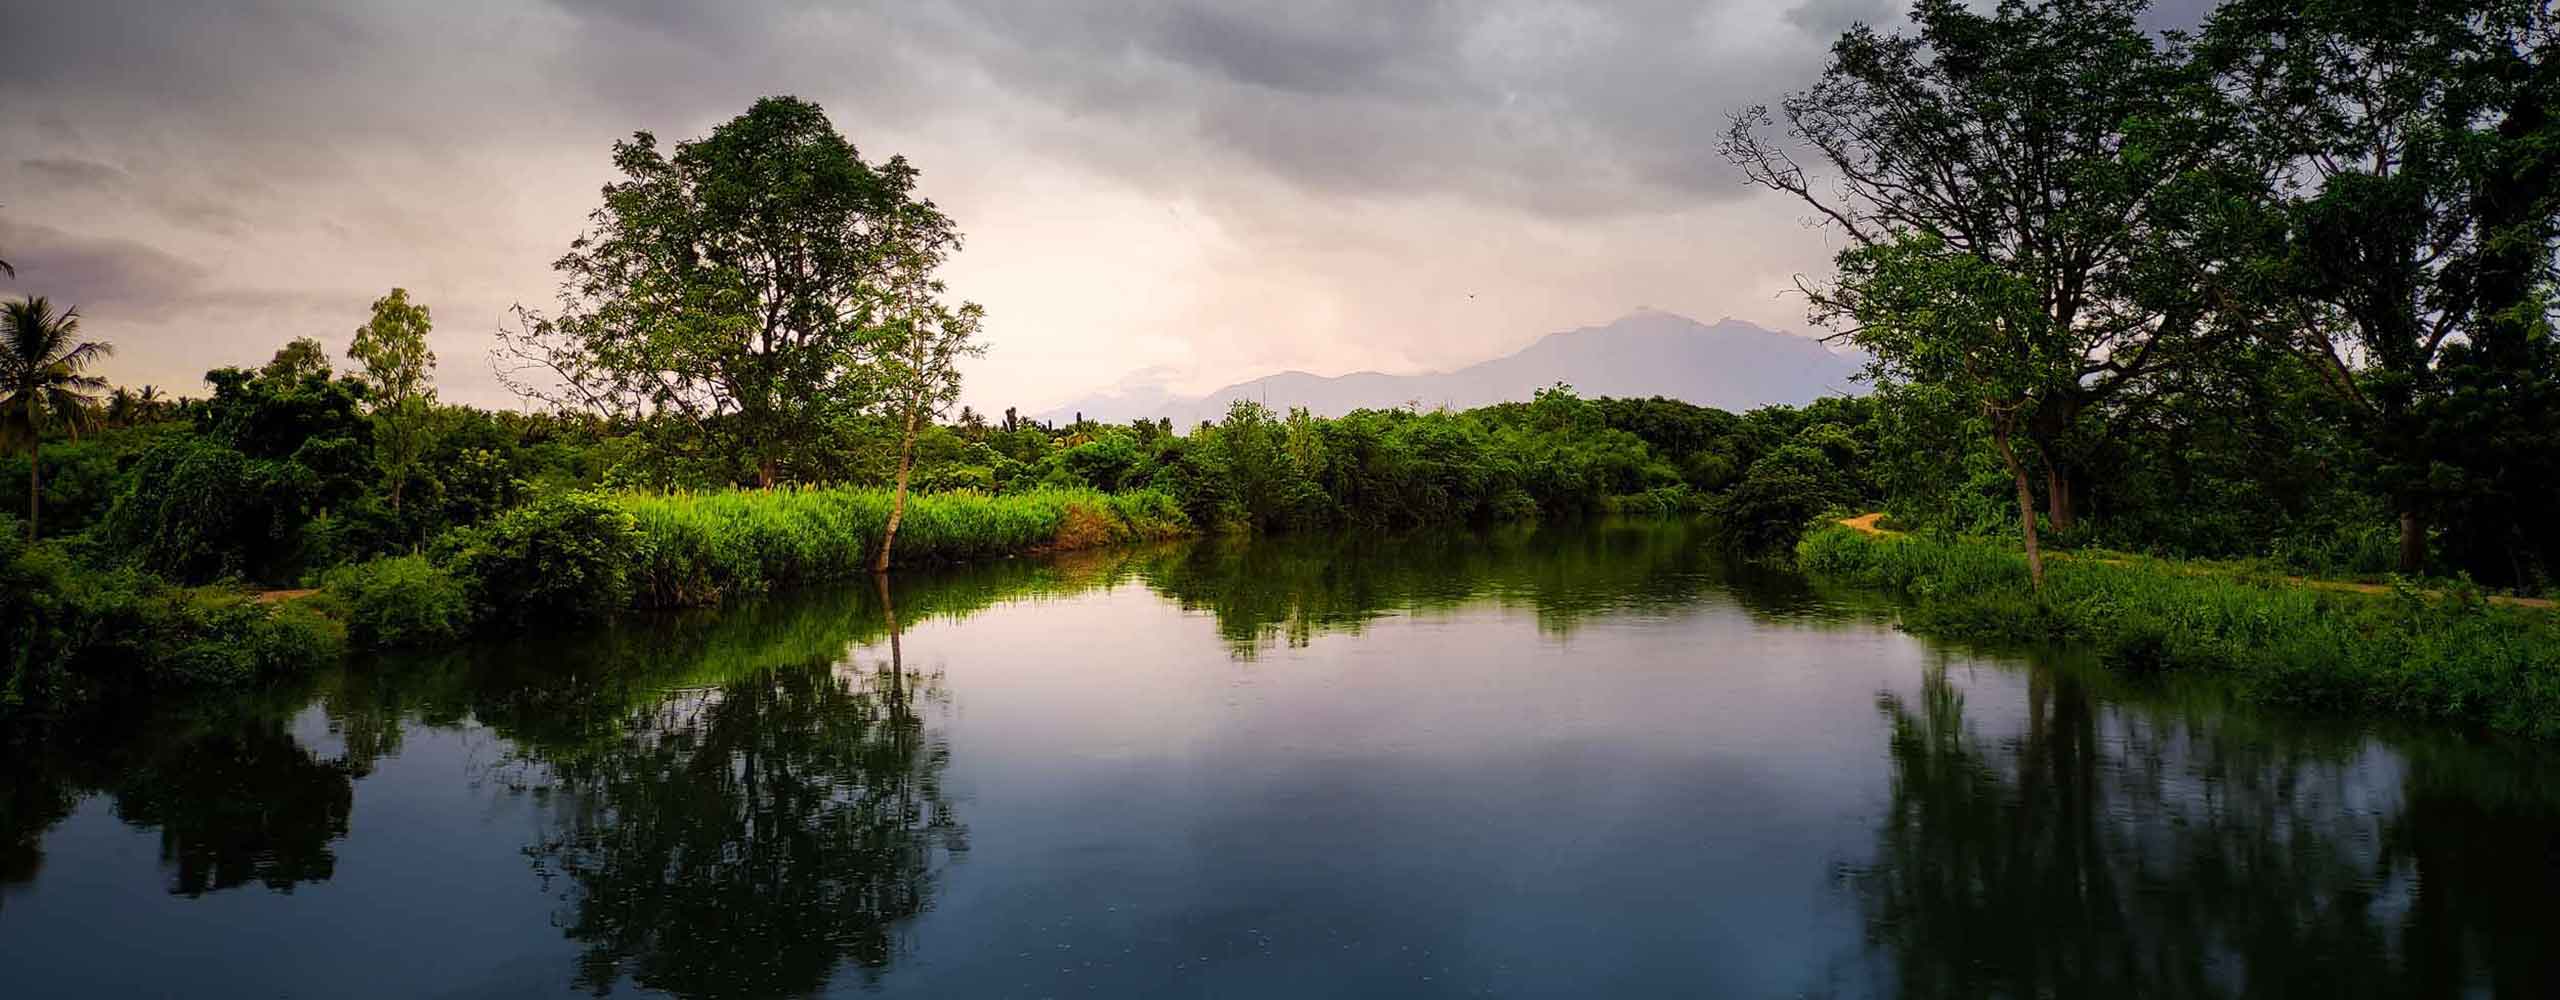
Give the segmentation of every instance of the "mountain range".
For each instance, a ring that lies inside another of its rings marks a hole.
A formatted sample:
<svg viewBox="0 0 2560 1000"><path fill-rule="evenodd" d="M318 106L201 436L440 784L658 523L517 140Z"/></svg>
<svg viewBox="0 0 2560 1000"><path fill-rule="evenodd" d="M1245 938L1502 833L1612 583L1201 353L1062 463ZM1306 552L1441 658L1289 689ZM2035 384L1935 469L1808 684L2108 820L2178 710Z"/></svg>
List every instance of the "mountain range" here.
<svg viewBox="0 0 2560 1000"><path fill-rule="evenodd" d="M1817 341L1726 318L1712 325L1667 312L1640 309L1611 323L1551 334L1510 355L1445 372L1397 375L1368 371L1329 377L1293 370L1238 383L1201 396L1181 396L1158 386L1125 383L1033 415L1035 419L1065 424L1077 415L1106 422L1170 416L1177 428L1220 418L1235 399L1257 400L1280 412L1301 405L1319 415L1336 416L1360 408L1466 408L1527 399L1537 390L1564 381L1583 396L1666 397L1737 412L1770 404L1800 405L1823 396L1861 392L1851 380L1863 366L1860 357L1835 352Z"/></svg>

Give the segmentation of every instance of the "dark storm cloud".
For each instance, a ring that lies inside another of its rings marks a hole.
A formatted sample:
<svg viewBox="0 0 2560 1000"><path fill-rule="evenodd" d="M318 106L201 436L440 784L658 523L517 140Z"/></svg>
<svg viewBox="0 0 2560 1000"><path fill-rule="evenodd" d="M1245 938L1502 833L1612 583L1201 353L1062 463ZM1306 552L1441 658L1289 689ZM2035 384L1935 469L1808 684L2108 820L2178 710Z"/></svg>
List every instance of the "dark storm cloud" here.
<svg viewBox="0 0 2560 1000"><path fill-rule="evenodd" d="M849 80L865 115L894 120L948 113L964 96L956 80L982 80L1008 95L1090 118L1085 155L1113 170L1162 170L1168 177L1232 162L1328 195L1431 193L1521 205L1557 213L1637 210L1740 193L1712 156L1725 105L1808 78L1824 32L1782 31L1769 38L1734 38L1735 27L1760 8L1758 0L1705 3L1163 3L1064 5L967 0L845 9L781 0L725 7L715 14L682 4L563 3L588 40L565 57L607 102L718 115L765 81L813 77Z"/></svg>
<svg viewBox="0 0 2560 1000"><path fill-rule="evenodd" d="M77 305L92 318L129 319L135 317L158 318L194 310L241 310L259 312L306 310L329 303L328 298L297 291L232 287L208 281L211 270L202 264L134 240L83 236L46 226L0 221L0 244L19 267L12 291L46 295L61 304Z"/></svg>
<svg viewBox="0 0 2560 1000"><path fill-rule="evenodd" d="M81 304L88 312L115 311L159 312L190 303L200 290L205 268L142 243L125 239L82 237L46 226L0 221L0 246L19 264L18 285L38 289L58 302Z"/></svg>
<svg viewBox="0 0 2560 1000"><path fill-rule="evenodd" d="M972 238L953 286L987 302L997 351L972 384L1062 396L1139 366L1175 365L1212 384L1277 368L1451 367L1647 302L1789 326L1802 314L1770 297L1829 253L1789 212L1755 196L1713 152L1727 113L1808 84L1838 29L1857 19L1902 23L1891 0L1302 0L1136 0L1132 2L520 0L0 0L0 31L18 55L0 65L0 252L23 270L0 294L36 292L83 304L104 336L126 321L173 333L117 365L156 359L174 374L264 357L285 336L342 337L381 290L399 284L436 306L438 347L454 398L490 399L480 360L508 302L543 303L555 281L547 268L592 208L613 140L644 129L670 142L693 137L768 93L814 98L868 154L908 153ZM2195 0L2161 16L2193 21Z"/></svg>

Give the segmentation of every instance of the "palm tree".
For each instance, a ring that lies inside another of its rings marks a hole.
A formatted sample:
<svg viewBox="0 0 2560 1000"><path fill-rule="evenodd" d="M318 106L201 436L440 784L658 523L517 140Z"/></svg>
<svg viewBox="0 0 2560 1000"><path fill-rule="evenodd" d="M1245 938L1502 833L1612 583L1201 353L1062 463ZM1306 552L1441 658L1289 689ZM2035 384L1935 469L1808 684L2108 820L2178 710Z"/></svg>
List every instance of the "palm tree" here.
<svg viewBox="0 0 2560 1000"><path fill-rule="evenodd" d="M0 394L0 436L26 439L30 458L28 532L30 543L36 538L41 496L40 445L44 430L57 425L75 435L94 421L97 407L96 391L105 388L105 379L81 373L93 363L113 353L110 344L76 340L80 322L76 308L56 313L47 298L32 297L0 305Z"/></svg>
<svg viewBox="0 0 2560 1000"><path fill-rule="evenodd" d="M118 387L110 394L104 410L103 419L105 426L112 428L132 427L139 422L140 405L134 392L128 388Z"/></svg>

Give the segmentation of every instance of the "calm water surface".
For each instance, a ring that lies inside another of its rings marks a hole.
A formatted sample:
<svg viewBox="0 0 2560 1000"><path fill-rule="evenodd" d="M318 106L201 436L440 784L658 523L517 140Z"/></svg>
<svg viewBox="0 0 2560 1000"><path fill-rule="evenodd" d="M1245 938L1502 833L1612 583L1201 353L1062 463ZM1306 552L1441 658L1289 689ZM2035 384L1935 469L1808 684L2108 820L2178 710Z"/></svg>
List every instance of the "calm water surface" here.
<svg viewBox="0 0 2560 1000"><path fill-rule="evenodd" d="M358 667L293 689L76 728L0 764L0 996L886 995L939 997L2560 995L2560 754L2444 733L2324 723L2232 709L2211 690L2134 689L2070 659L1939 646L1899 633L1874 599L1729 567L1680 524L1623 523L1485 534L1202 545L983 567L625 627Z"/></svg>

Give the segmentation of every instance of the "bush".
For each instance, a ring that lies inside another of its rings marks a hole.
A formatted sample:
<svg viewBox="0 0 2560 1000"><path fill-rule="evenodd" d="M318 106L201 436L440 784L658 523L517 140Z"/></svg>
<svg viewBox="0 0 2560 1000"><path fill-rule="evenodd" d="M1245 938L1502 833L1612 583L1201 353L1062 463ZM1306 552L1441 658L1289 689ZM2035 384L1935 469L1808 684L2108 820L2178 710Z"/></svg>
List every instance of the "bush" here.
<svg viewBox="0 0 2560 1000"><path fill-rule="evenodd" d="M573 623L602 619L630 605L633 592L630 570L636 551L633 517L598 495L572 493L546 496L496 517L483 526L451 532L438 542L437 554L469 595L475 618L505 627L520 627L528 622Z"/></svg>
<svg viewBox="0 0 2560 1000"><path fill-rule="evenodd" d="M20 540L18 521L0 518L0 658L0 715L66 710L103 697L169 689L238 687L277 676L306 672L336 659L343 652L344 632L314 609L294 604L267 606L225 589L174 589L156 577L126 567L102 571L79 565L53 545L26 547Z"/></svg>
<svg viewBox="0 0 2560 1000"><path fill-rule="evenodd" d="M456 640L468 632L473 619L471 599L462 582L422 556L403 556L339 567L322 578L327 600L344 617L351 640L365 649L428 645Z"/></svg>
<svg viewBox="0 0 2560 1000"><path fill-rule="evenodd" d="M235 450L198 437L179 437L152 448L141 457L105 521L106 543L136 566L184 582L200 583L227 577L259 574L283 546L278 530L272 463L254 461Z"/></svg>

